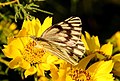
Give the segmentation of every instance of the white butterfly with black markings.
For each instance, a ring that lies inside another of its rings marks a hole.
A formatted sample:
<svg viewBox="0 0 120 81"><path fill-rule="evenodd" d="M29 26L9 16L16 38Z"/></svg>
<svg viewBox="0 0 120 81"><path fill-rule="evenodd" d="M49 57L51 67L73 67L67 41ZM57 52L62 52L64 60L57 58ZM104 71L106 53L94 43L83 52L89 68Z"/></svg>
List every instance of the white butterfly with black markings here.
<svg viewBox="0 0 120 81"><path fill-rule="evenodd" d="M31 38L35 40L39 45L40 46L41 46L46 50L57 56L62 59L68 62L73 65L77 65L80 60L83 56L85 52L85 48L83 43L80 38L81 37L81 33L82 27L80 27L82 24L81 19L78 17L71 17L67 19L62 22L61 22L50 27L46 30L45 31L42 35L41 37L37 37L31 36Z"/></svg>

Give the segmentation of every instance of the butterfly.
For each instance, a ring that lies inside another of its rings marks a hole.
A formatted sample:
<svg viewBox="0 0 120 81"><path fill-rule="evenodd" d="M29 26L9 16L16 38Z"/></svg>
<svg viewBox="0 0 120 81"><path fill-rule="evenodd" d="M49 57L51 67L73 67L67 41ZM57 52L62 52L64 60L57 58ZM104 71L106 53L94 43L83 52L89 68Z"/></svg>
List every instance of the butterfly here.
<svg viewBox="0 0 120 81"><path fill-rule="evenodd" d="M85 48L83 43L80 38L82 33L81 34L82 29L81 25L82 25L81 19L78 17L71 17L67 19L62 22L59 23L52 26L45 30L43 34L39 37L31 36L31 38L35 40L36 41L37 41L39 47L43 47L46 50L57 56L62 59L68 62L73 65L77 65L80 60L83 56L85 52Z"/></svg>

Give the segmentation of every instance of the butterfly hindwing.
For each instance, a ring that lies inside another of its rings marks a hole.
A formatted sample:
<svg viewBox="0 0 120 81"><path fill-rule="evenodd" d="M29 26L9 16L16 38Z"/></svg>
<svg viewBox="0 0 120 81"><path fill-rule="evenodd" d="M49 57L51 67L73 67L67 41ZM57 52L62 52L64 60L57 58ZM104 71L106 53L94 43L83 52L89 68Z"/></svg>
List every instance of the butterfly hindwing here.
<svg viewBox="0 0 120 81"><path fill-rule="evenodd" d="M35 38L38 40L36 41L41 41L41 43L40 45L44 45L42 46L47 50L51 52L55 55L64 60L65 60L70 63L74 65L77 65L80 59L80 57L81 59L85 51L85 48L83 43L80 38L81 37L81 33L82 27L79 27L82 25L81 21L79 17L71 17L69 18L64 21L50 27L44 32L40 38ZM45 43L42 44L42 42L43 42Z"/></svg>

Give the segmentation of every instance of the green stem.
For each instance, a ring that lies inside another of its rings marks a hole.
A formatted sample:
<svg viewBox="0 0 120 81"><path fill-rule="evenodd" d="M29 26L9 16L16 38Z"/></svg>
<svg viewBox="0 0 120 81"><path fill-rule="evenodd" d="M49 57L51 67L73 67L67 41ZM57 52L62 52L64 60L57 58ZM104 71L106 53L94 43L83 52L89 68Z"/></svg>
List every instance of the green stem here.
<svg viewBox="0 0 120 81"><path fill-rule="evenodd" d="M40 9L32 8L32 9L45 13L52 15L53 15L53 13Z"/></svg>
<svg viewBox="0 0 120 81"><path fill-rule="evenodd" d="M115 47L113 51L113 54L117 52L118 50L119 52L119 48L117 47Z"/></svg>
<svg viewBox="0 0 120 81"><path fill-rule="evenodd" d="M1 58L0 57L0 62L3 63L8 66L8 64L9 62Z"/></svg>
<svg viewBox="0 0 120 81"><path fill-rule="evenodd" d="M34 81L38 81L37 78L37 73L35 73L34 76Z"/></svg>

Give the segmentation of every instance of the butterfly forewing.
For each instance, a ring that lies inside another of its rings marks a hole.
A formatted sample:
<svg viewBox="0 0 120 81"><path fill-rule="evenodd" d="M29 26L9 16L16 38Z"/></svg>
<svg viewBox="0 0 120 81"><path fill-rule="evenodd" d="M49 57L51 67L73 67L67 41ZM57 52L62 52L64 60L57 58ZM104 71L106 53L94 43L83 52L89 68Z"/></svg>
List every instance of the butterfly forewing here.
<svg viewBox="0 0 120 81"><path fill-rule="evenodd" d="M77 65L80 59L80 57L81 59L85 51L85 48L83 43L80 38L81 34L82 27L79 27L82 25L81 21L79 17L71 17L69 18L64 21L54 25L50 27L44 32L40 38L33 38L36 40L42 42L38 45L43 45L43 47L47 50L51 52L55 55L64 60L65 60L70 63L74 65ZM42 43L43 41L44 43L44 44Z"/></svg>

